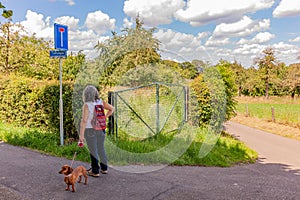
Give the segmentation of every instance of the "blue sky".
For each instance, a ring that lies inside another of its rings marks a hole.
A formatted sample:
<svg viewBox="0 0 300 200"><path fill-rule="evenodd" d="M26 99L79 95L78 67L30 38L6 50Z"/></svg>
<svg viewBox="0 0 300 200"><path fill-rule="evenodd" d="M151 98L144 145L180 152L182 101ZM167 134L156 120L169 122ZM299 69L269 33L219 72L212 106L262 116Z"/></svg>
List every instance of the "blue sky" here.
<svg viewBox="0 0 300 200"><path fill-rule="evenodd" d="M93 57L97 54L93 48L98 41L102 41L111 36L111 31L119 32L126 27L132 27L134 19L138 13L146 27L158 27L153 36L160 40L163 58L181 61L190 61L194 59L204 60L214 64L221 59L240 62L246 68L252 66L254 57L261 57L262 50L268 47L275 49L276 55L279 60L288 64L300 62L297 58L300 54L300 0L182 0L62 0L0 0L6 8L14 10L13 23L21 23L30 34L36 33L37 37L53 40L53 23L66 24L69 28L69 52L81 50L89 57Z"/></svg>

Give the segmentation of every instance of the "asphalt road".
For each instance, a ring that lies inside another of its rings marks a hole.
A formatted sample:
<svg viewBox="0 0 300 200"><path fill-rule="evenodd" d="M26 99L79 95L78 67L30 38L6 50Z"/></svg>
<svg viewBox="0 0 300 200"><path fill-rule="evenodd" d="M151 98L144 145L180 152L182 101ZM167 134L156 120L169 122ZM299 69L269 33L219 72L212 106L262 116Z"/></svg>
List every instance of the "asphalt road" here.
<svg viewBox="0 0 300 200"><path fill-rule="evenodd" d="M245 142L250 148L254 149L258 152L261 159L264 163L272 163L285 164L291 169L295 169L300 170L300 141L296 140L269 133L249 127L237 123L231 122L227 122L225 125L226 130L234 136L240 140Z"/></svg>
<svg viewBox="0 0 300 200"><path fill-rule="evenodd" d="M237 137L244 140L248 135L252 135L249 145L253 148L258 148L261 158L257 163L253 164L236 166L228 168L210 167L190 167L192 166L179 167L169 166L153 172L145 173L127 173L110 168L109 174L102 175L98 178L89 177L88 185L76 184L76 193L65 191L65 184L63 181L63 176L57 173L63 164L70 164L71 160L49 156L22 148L9 145L5 143L0 143L0 199L28 199L37 200L86 199L90 200L97 199L109 199L113 200L124 199L129 200L133 199L154 200L167 199L165 200L178 199L182 200L205 199L234 199L279 200L300 199L300 180L299 171L297 162L291 162L298 159L300 154L299 149L292 149L298 151L290 155L296 157L286 160L279 160L285 158L290 152L286 151L293 146L288 142L280 142L286 140L283 138L274 146L280 146L279 152L286 150L284 154L279 154L276 149L272 154L272 146L265 146L268 142L269 138L263 139L256 135L257 130L234 123L227 123L225 127ZM75 161L73 166L83 165L88 168L90 164ZM270 150L271 155L264 149L261 145ZM258 131L263 135L270 135L267 133ZM246 133L240 135L237 133Z"/></svg>

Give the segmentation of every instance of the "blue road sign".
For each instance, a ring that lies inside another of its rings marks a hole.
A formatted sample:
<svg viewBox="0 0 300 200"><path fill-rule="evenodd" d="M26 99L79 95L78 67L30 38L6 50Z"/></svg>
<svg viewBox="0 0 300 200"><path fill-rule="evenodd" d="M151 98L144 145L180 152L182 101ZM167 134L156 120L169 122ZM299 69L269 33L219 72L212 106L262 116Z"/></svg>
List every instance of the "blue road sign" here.
<svg viewBox="0 0 300 200"><path fill-rule="evenodd" d="M55 49L68 50L68 27L64 25L62 25L55 23L54 26L54 43Z"/></svg>
<svg viewBox="0 0 300 200"><path fill-rule="evenodd" d="M67 51L65 50L50 50L50 57L53 58L66 58L67 56Z"/></svg>

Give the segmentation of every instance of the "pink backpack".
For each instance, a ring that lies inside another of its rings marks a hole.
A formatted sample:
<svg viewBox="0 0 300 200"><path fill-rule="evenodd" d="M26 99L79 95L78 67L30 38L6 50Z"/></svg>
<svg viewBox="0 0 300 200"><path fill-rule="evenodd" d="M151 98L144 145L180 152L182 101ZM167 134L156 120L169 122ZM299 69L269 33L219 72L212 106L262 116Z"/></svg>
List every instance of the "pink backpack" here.
<svg viewBox="0 0 300 200"><path fill-rule="evenodd" d="M94 110L94 114L91 122L93 129L98 130L105 130L106 128L106 119L104 109L103 102L99 103L99 102L100 101L96 102Z"/></svg>

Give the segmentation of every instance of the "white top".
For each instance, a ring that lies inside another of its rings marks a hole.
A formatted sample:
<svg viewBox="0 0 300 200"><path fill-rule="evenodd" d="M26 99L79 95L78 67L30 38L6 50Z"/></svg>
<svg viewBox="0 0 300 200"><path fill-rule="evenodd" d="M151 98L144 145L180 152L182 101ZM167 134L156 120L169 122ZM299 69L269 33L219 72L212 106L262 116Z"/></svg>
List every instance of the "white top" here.
<svg viewBox="0 0 300 200"><path fill-rule="evenodd" d="M88 102L84 103L88 106L88 112L89 110L88 116L87 123L85 128L93 128L91 122L93 118L94 113L95 105L103 105L103 101L102 100L98 100L94 102Z"/></svg>

